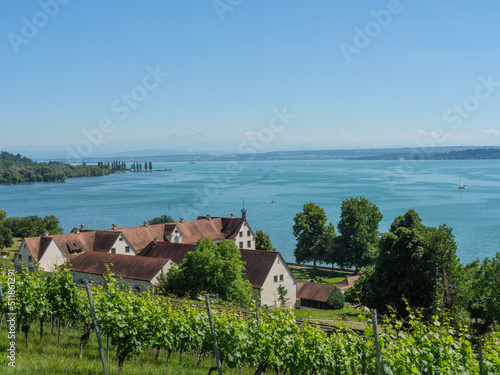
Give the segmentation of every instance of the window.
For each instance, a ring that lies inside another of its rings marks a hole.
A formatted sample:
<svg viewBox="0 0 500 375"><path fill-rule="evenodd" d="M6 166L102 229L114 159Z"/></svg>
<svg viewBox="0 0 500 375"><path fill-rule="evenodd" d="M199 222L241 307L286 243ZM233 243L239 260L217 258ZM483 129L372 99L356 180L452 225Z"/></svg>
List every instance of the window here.
<svg viewBox="0 0 500 375"><path fill-rule="evenodd" d="M251 241L249 241L251 240L247 241L247 247L250 248L251 248Z"/></svg>
<svg viewBox="0 0 500 375"><path fill-rule="evenodd" d="M125 247L125 252L128 253L130 252L130 247L128 246Z"/></svg>
<svg viewBox="0 0 500 375"><path fill-rule="evenodd" d="M111 254L115 254L116 253L116 249L114 248L111 249Z"/></svg>
<svg viewBox="0 0 500 375"><path fill-rule="evenodd" d="M250 231L247 231L247 235L249 238L250 234Z"/></svg>
<svg viewBox="0 0 500 375"><path fill-rule="evenodd" d="M239 242L239 248L242 249L243 247L243 242Z"/></svg>
<svg viewBox="0 0 500 375"><path fill-rule="evenodd" d="M282 273L279 277L279 280L282 281L284 280L284 276Z"/></svg>
<svg viewBox="0 0 500 375"><path fill-rule="evenodd" d="M23 255L19 254L19 261L22 261L22 256Z"/></svg>
<svg viewBox="0 0 500 375"><path fill-rule="evenodd" d="M278 281L278 277L276 274L274 277L274 282L277 283Z"/></svg>
<svg viewBox="0 0 500 375"><path fill-rule="evenodd" d="M119 241L123 241L123 237L119 237Z"/></svg>
<svg viewBox="0 0 500 375"><path fill-rule="evenodd" d="M243 231L239 232L239 237L243 237L243 232L241 232Z"/></svg>
<svg viewBox="0 0 500 375"><path fill-rule="evenodd" d="M31 262L32 262L33 258L32 260L32 256L28 256L28 261Z"/></svg>

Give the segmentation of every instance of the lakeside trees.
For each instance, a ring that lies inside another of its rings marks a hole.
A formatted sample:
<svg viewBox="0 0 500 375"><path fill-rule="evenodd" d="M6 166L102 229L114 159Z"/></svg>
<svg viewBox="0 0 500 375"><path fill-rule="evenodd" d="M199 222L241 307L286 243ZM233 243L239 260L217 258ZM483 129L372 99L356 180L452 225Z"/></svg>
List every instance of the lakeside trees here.
<svg viewBox="0 0 500 375"><path fill-rule="evenodd" d="M149 220L148 223L149 225L158 224L174 223L175 222L173 218L171 216L164 214L159 217L156 217Z"/></svg>
<svg viewBox="0 0 500 375"><path fill-rule="evenodd" d="M338 238L339 256L336 263L343 267L353 267L359 269L372 263L376 256L377 249L379 238L378 226L383 217L377 206L368 200L362 197L356 198L350 197L342 202L341 209L341 217L337 227L339 234Z"/></svg>
<svg viewBox="0 0 500 375"><path fill-rule="evenodd" d="M13 184L27 182L63 182L66 178L81 177L85 177L102 176L110 171L106 166L88 165L72 165L56 161L51 161L47 163L40 163L34 162L29 158L18 155L11 154L7 152L0 152L0 184Z"/></svg>
<svg viewBox="0 0 500 375"><path fill-rule="evenodd" d="M294 219L293 233L297 240L296 249L295 247L294 253L297 263L312 262L314 263L314 268L316 268L316 263L322 260L321 254L316 253L315 251L322 249L316 245L323 234L324 228L327 218L323 209L311 202L303 206L303 212L297 213Z"/></svg>
<svg viewBox="0 0 500 375"><path fill-rule="evenodd" d="M298 263L313 262L323 262L362 269L363 273L352 291L347 294L348 300L353 303L356 299L364 305L382 312L395 311L402 316L406 315L408 306L420 308L429 316L439 311L450 312L455 320L464 323L471 317L486 323L500 322L500 252L494 259L486 259L482 262L476 261L464 266L456 256L457 246L452 229L444 224L434 227L424 225L419 215L412 208L404 214L395 218L388 233L380 234L377 228L382 216L376 205L363 198L351 198L342 201L341 217L337 228L340 234L336 236L334 224L326 224L326 215L323 209L313 203L304 205L304 211L295 216L294 234L297 238L296 259Z"/></svg>

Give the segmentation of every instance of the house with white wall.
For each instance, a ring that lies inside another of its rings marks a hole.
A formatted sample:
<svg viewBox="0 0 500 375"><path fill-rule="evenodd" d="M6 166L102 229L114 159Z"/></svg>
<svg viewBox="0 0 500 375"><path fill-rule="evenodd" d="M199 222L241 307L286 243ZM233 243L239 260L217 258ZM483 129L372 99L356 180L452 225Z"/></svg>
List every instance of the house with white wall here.
<svg viewBox="0 0 500 375"><path fill-rule="evenodd" d="M158 277L163 273L168 273L174 263L169 259L128 256L120 254L112 254L93 252L87 252L71 260L71 263L60 266L69 268L74 280L75 284L85 284L86 281L100 284L104 282L108 267L119 284L122 288L131 290L138 293L150 291L153 292L158 283Z"/></svg>
<svg viewBox="0 0 500 375"><path fill-rule="evenodd" d="M296 298L296 280L286 263L279 252L250 249L240 249L241 255L241 259L245 264L245 269L241 277L248 279L253 289L253 300L259 305L272 308L279 304L278 301L279 296L278 287L283 286L287 291L287 307L292 308L295 306ZM196 250L194 244L177 244L166 242L152 242L137 255L139 257L146 257L170 259L176 264L180 264L188 252Z"/></svg>

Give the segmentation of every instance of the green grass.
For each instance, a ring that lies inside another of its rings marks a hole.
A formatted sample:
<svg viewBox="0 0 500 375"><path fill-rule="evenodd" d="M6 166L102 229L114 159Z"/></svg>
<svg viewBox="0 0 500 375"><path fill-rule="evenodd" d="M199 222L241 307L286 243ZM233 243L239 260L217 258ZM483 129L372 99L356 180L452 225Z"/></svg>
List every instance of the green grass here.
<svg viewBox="0 0 500 375"><path fill-rule="evenodd" d="M295 278L299 281L307 281L314 280L317 282L324 284L334 285L344 280L348 275L345 273L337 271L334 272L321 269L304 268L300 268L295 266L289 266Z"/></svg>
<svg viewBox="0 0 500 375"><path fill-rule="evenodd" d="M35 324L30 330L29 339L29 349L25 347L24 333L16 333L16 356L15 369L5 364L8 344L5 318L0 334L0 374L47 375L65 374L68 366L67 373L73 375L83 375L104 374L95 332L92 332L91 339L84 350L83 359L79 359L79 345L81 332L73 328L61 329L61 346L57 346L57 328L50 335L50 324L45 324L46 335L40 343L39 330L39 324ZM155 352L150 348L139 355L130 356L124 363L123 375L130 374L153 375L165 374L166 352L161 353L158 362L154 362ZM170 359L168 373L173 375L196 374L208 374L209 368L215 365L215 359L206 357L196 369L197 357L185 353L181 359L179 353L173 353ZM114 360L114 353L110 348L108 365L108 375L118 375L117 361ZM224 374L239 374L239 370L223 367ZM255 369L243 368L241 374L250 375L255 374ZM104 352L106 357L106 339L103 337ZM267 374L274 373L268 370Z"/></svg>
<svg viewBox="0 0 500 375"><path fill-rule="evenodd" d="M308 320L316 322L331 323L333 321L339 323L344 321L359 322L365 321L359 315L366 316L369 314L366 312L362 312L361 310L345 305L343 309L335 310L328 310L306 309L303 308L295 310L294 312L297 319Z"/></svg>

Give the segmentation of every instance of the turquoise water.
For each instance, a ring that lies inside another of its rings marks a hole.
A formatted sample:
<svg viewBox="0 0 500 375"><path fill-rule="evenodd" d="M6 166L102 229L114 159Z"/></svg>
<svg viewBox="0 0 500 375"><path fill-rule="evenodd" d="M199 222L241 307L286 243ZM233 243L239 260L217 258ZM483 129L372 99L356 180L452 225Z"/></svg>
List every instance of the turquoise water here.
<svg viewBox="0 0 500 375"><path fill-rule="evenodd" d="M270 235L272 241L287 261L294 261L293 252L295 241L292 233L293 217L302 209L302 205L311 201L323 207L329 220L336 225L339 219L341 202L349 196L363 196L377 205L384 216L379 231L387 231L394 218L411 208L418 212L425 225L436 226L444 223L452 227L458 246L458 254L463 262L494 256L500 249L500 160L478 160L474 161L330 161L308 161L185 163L154 163L155 168L171 168L168 172L122 173L103 177L68 179L66 183L43 183L0 186L0 207L7 211L8 216L43 215L55 214L66 232L84 223L88 229L105 229L116 223L120 226L141 225L143 221L165 213L177 220L182 216L187 220L195 219L198 215L227 216L234 212L239 217L244 197L248 221L254 231L261 229ZM457 186L460 175L467 186L467 190L458 190Z"/></svg>

